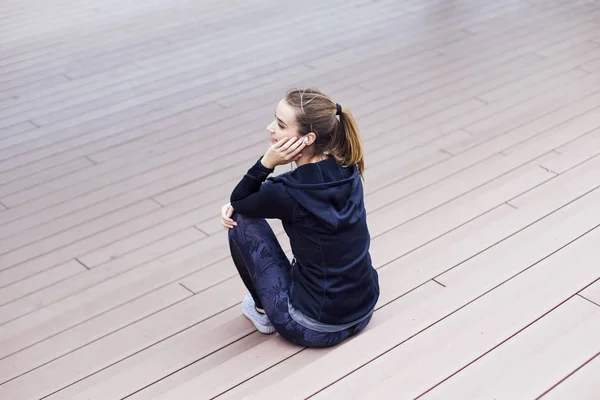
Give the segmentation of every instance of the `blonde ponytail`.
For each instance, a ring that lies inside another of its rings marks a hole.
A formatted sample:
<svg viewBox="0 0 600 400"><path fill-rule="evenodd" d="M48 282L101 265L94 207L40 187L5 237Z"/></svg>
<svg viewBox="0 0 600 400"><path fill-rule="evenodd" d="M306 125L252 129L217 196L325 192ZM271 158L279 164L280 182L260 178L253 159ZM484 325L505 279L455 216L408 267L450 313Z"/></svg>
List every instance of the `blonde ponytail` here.
<svg viewBox="0 0 600 400"><path fill-rule="evenodd" d="M338 106L338 110L341 108L341 113L339 114L340 122L340 129L337 129L333 138L332 149L334 154L342 165L346 167L356 164L361 177L364 177L364 158L361 140L355 119L351 111L345 108Z"/></svg>

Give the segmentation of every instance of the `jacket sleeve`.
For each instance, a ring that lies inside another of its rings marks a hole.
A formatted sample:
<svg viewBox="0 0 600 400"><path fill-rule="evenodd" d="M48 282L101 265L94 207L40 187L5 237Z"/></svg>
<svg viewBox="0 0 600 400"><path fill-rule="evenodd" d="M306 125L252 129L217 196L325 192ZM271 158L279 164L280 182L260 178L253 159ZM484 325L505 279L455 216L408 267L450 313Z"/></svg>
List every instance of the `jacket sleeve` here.
<svg viewBox="0 0 600 400"><path fill-rule="evenodd" d="M275 218L283 220L291 220L294 212L294 203L287 193L283 188L281 183L277 183L266 179L274 170L266 168L259 159L247 172L234 189L229 200L235 212L249 217L264 218Z"/></svg>

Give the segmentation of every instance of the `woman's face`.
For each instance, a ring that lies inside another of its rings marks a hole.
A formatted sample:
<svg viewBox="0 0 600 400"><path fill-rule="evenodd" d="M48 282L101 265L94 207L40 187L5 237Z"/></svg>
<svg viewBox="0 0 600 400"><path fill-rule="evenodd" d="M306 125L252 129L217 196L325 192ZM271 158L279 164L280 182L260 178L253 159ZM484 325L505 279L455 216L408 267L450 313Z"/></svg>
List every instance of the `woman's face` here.
<svg viewBox="0 0 600 400"><path fill-rule="evenodd" d="M283 98L278 104L275 113L275 119L267 126L267 130L270 134L270 138L271 144L273 144L284 138L288 138L295 137L300 138L296 121L296 110L286 102Z"/></svg>

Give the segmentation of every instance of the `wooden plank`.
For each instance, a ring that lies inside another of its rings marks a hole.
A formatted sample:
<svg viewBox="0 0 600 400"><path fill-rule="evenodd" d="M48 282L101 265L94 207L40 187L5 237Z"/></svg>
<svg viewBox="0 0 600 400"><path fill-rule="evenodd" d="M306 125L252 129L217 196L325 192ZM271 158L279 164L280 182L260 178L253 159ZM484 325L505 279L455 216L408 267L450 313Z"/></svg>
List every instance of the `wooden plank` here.
<svg viewBox="0 0 600 400"><path fill-rule="evenodd" d="M473 57L472 51L467 50L490 42L489 38L484 38L474 37L470 40L465 40L456 45L465 50L464 54L462 53L457 54L457 49L447 52L459 60L457 64L462 67L458 69L450 69L454 73L451 78L458 83L458 79L469 76L461 70L476 70L486 65L492 68L496 65L507 62L516 57L531 56L530 52L542 46L549 41L555 40L552 35L543 37L537 37L530 32L533 28L529 25L526 30L531 34L518 36L527 40L520 46L512 41L506 41L506 35L497 36L503 41L497 45L487 47L468 63L460 62L459 54L460 55L471 58ZM426 81L415 81L422 84L411 88L422 92L427 89L431 90L440 85L434 80L430 79L438 77L437 81L444 78L434 75ZM360 85L371 90L376 90L385 87L387 80L381 79L370 85L362 84ZM386 92L382 93L387 97L395 98L394 94L398 91L396 86L388 86ZM452 45L447 45L442 52L446 55L446 49L451 49L456 46ZM388 100L388 104L395 103ZM404 95L405 90L402 90L402 95ZM489 57L494 54L497 57ZM475 43L471 42L475 39Z"/></svg>
<svg viewBox="0 0 600 400"><path fill-rule="evenodd" d="M152 59L153 63L147 63L143 69L139 68L133 70L134 74L125 79L118 77L119 82L124 83L117 87L112 86L108 92L109 88L98 87L98 91L89 94L96 98L100 96L104 93L112 93L138 82L135 75L143 75L147 80L149 76L153 76L157 77L160 72L166 72L170 75L174 74L184 75L184 72L192 72L205 74L208 66L226 58L222 53L214 52L206 52L211 48L204 42L205 49L196 49L196 52L188 51L192 49L186 48L188 54L186 58L177 56L178 64L174 63L174 58L168 58L164 60L171 63L170 68L165 68L165 63ZM265 58L267 45L262 38L255 38L254 45L242 49L236 56L240 61L244 58L248 58L248 53L254 57L252 60L248 59L249 63L245 63L244 68L251 69L254 64L265 66L270 63L274 65L283 54L290 58L290 53L284 53L271 54L269 58ZM298 43L297 52L303 49L308 49L307 45L311 45L313 53L319 51L319 47L315 45L315 41L310 41L305 32L294 32L288 39L305 42L307 43ZM364 40L367 31L363 25L371 23L367 21L354 26L355 30L347 33L351 36L361 32ZM325 43L319 41L321 49L326 48L330 44L340 40L334 36L325 38ZM224 71L233 76L235 70L239 71L243 70L239 65L235 65L232 69L230 64L228 69ZM322 36L322 31L326 29L331 30L331 26L319 29L310 32L310 35ZM228 47L235 43L232 37L220 45ZM170 48L175 47L182 47L181 43L177 42L170 44ZM256 36L256 30L246 31L246 35ZM79 96L71 100L81 102L81 97ZM270 41L269 45L276 45L276 42ZM294 23L294 20L288 20L287 23ZM352 7L348 11L355 12ZM299 13L305 19L308 17ZM351 17L344 15L344 19ZM24 104L21 108L28 106ZM48 99L43 100L47 103ZM295 56L303 53L297 53ZM43 104L38 101L37 104ZM254 60L259 61L253 63Z"/></svg>
<svg viewBox="0 0 600 400"><path fill-rule="evenodd" d="M83 323L41 342L0 360L0 382L7 382L37 370L37 368L62 359L66 355L90 345L99 341L106 340L111 334L134 324L171 307L191 297L191 293L181 286L176 284L172 284L147 295L134 300L122 306ZM106 353L110 350L106 348L101 353Z"/></svg>
<svg viewBox="0 0 600 400"><path fill-rule="evenodd" d="M553 65L539 73L533 75L529 75L523 78L497 88L482 93L477 97L487 102L493 102L512 95L520 91L516 89L528 88L528 91L523 90L523 96L528 96L531 88L549 79L567 79L571 75L576 76L578 67L590 60L598 60L594 56L599 44L594 42L587 42L558 54L570 54L572 57L560 63ZM557 56L548 57L548 62L556 60Z"/></svg>
<svg viewBox="0 0 600 400"><path fill-rule="evenodd" d="M600 60L596 60L587 63L581 66L582 69L589 72L598 72L596 71L600 70Z"/></svg>
<svg viewBox="0 0 600 400"><path fill-rule="evenodd" d="M172 52L173 49L187 48L191 45L196 45L194 49L197 54L201 52L209 56L212 52L216 55L219 53L213 51L206 54L207 50L211 50L207 43L218 43L218 45L230 47L235 46L236 43L234 38L245 32L248 37L250 43L254 43L254 49L261 44L261 38L268 30L258 27L250 31L242 29L234 23L235 18L229 18L230 25L214 27L217 29L210 29L207 25L202 27L197 27L193 32L202 33L206 37L206 41L199 43L193 41L190 37L189 29L184 29L180 32L171 30L168 34L172 41L162 54ZM301 24L310 18L311 14L301 13L293 13L293 8L286 7L283 11L289 14L287 23L296 23ZM339 11L348 11L343 16L347 18L352 18L357 11L352 5L346 5L338 4ZM253 17L260 17L260 8L247 9L247 14L242 16L246 20ZM181 20L173 24L173 20L163 24L158 27L154 26L158 32L164 31L165 26L172 26L183 25ZM133 33L131 28L126 25L119 28L124 28L132 34L136 31L140 31L139 27L133 26ZM284 23L278 20L274 22L273 28L284 28ZM319 28L309 33L304 33L304 37L310 38L311 34L319 33ZM122 47L125 46L117 41L112 36L107 39ZM100 54L104 55L102 51L98 50L92 53L96 57ZM114 55L110 53L112 59L119 59L120 54ZM191 15L185 15L189 23L193 21ZM147 57L153 57L162 53L150 53ZM75 61L85 60L85 56L80 56ZM313 8L312 12L318 12L320 8ZM36 60L39 65L45 60ZM68 74L76 77L81 74ZM59 71L68 70L67 66ZM329 4L321 9L333 6ZM104 43L105 53L107 43ZM129 35L123 34L122 36L129 37ZM369 8L366 13L371 13ZM153 18L152 14L149 18ZM339 27L343 27L342 23ZM138 13L137 18L140 18Z"/></svg>
<svg viewBox="0 0 600 400"><path fill-rule="evenodd" d="M353 57L354 52L352 50L356 49L359 52L369 52L369 54L373 54L369 46L362 43L359 44L361 45L353 47L327 58L312 61L310 65L317 68L332 64L342 64L350 61ZM453 22L452 26L462 27L460 23L462 20L464 24L476 22L472 18L464 19L464 15L460 14L458 18L451 16L449 18L447 14L441 14L440 21L442 23L450 18L450 21ZM386 54L386 49L390 49L390 44L384 43L380 43L375 54L375 55ZM501 13L512 11L510 5L505 5L504 10L500 10ZM460 46L463 41L459 41L454 44L447 44L443 47L452 46ZM522 5L517 4L516 9L526 8ZM392 49L402 44L398 43L396 45L392 44ZM488 7L494 8L498 5L485 5ZM435 26L435 20L433 20L431 25Z"/></svg>
<svg viewBox="0 0 600 400"><path fill-rule="evenodd" d="M548 386L568 375L583 363L600 352L600 344L597 337L597 333L600 328L600 315L596 315L581 323L554 343L528 359L511 367L508 371L496 376L494 381L487 387L475 393L476 396L488 397L492 396L497 399L510 399L520 396L534 398L544 393Z"/></svg>
<svg viewBox="0 0 600 400"><path fill-rule="evenodd" d="M589 179L592 175L592 171L597 168L599 160L594 163L590 162L582 166L556 178L510 201L510 204L515 205L519 214L529 213L533 209L551 210L566 204L565 210L573 214L568 220L559 220L562 227L563 234L576 234L584 230L581 224L592 214L584 215L583 210L590 213L589 204L597 200L600 193L597 182ZM547 220L543 220L532 226L528 234L524 236L528 240L534 236L538 238L533 243L541 242L537 246L548 246L549 254L556 244L543 238L552 236L551 226L559 224L555 221L566 211L562 211ZM452 285L458 282L468 280L470 275L476 267L472 264L472 268L455 268L438 277L439 281L445 285ZM559 188L563 194L555 197L551 200L546 200L547 193L551 191L557 193ZM569 227L573 232L568 233ZM516 257L515 253L509 257ZM554 228L555 235L558 229Z"/></svg>
<svg viewBox="0 0 600 400"><path fill-rule="evenodd" d="M489 136L501 134L523 125L526 123L549 114L553 111L563 108L579 100L585 99L589 95L597 96L598 89L596 85L600 80L600 75L591 74L569 85L561 92L562 97L557 90L550 93L546 93L543 97L539 97L537 101L531 101L509 109L505 112L499 113L484 121L467 126L465 129L476 134Z"/></svg>
<svg viewBox="0 0 600 400"><path fill-rule="evenodd" d="M114 242L117 238L113 235L119 232L124 237L128 236L132 229L134 232L149 221L143 218L139 218L123 224L124 229L121 229L119 224L109 231L104 231L100 234L93 237L73 244L78 249L76 254L84 254L110 243ZM64 247L52 252L26 262L19 266L19 272L21 276L25 276L42 271L57 263L63 262L65 257L69 256L68 248ZM145 198L155 190L158 191L162 188L162 181L154 182L152 186L133 191L124 196L127 201L125 204L129 204L137 198ZM214 174L206 178L215 182L210 186L218 184L219 174ZM98 200L92 194L85 197L92 201ZM17 225L24 220L20 220L12 225ZM103 219L103 223L108 224L110 222ZM121 196L116 200L123 201ZM67 211L69 209L62 207ZM19 254L11 256L16 257ZM117 212L125 212L121 210ZM72 247L69 251L73 251Z"/></svg>
<svg viewBox="0 0 600 400"><path fill-rule="evenodd" d="M57 218L20 233L13 232L10 236L5 237L0 244L0 253L7 253L27 245L36 246L51 240L55 243L55 249L59 248L72 242L72 237L83 238L94 235L101 232L99 226L107 227L104 223L105 218L110 214L111 209L104 207L93 207L69 214L65 217ZM188 208L181 208L176 205L168 207L154 207L142 215L132 215L132 219L122 219L110 227L116 238L128 238L119 245L121 249L138 248L153 241L191 226L206 217L206 210L202 207L196 210ZM94 261L87 266L98 265L98 262ZM91 249L85 253L98 249L99 246ZM113 258L114 254L105 257Z"/></svg>
<svg viewBox="0 0 600 400"><path fill-rule="evenodd" d="M225 27L226 33L234 33L239 30L240 21L237 17L250 18L258 16L255 11L246 7L240 7L232 8L229 13L225 12L234 23L230 25L218 24L217 20L223 20L222 14L225 10L221 8L216 13L212 10L197 10L186 13L181 10L177 14L178 18L172 18L166 22L161 19L162 13L166 10L156 10L152 9L149 2L144 8L137 6L127 8L119 7L119 22L117 23L115 18L111 18L113 9L109 6L82 25L80 20L74 21L69 32L73 33L73 29L79 29L81 34L75 37L77 44L83 47L90 47L90 44L97 44L103 38L107 41L118 42L113 35L105 35L108 27L120 32L122 37L143 36L148 27L153 27L156 31L182 39L185 38L171 31L164 32L165 27L176 28L180 25L185 26L186 22L194 21L192 16L199 12L203 13L205 25L200 27L196 27L196 31L206 27L208 31L207 37L214 41L214 32L220 33ZM64 29L51 37L56 42L46 43L36 41L37 37L31 35L18 41L10 41L11 45L25 49L20 51L14 51L12 55L21 53L25 51L39 50L44 44L53 46L55 50L69 50L67 46L56 48L58 43L64 45L64 41L68 38L73 42L73 36L69 36ZM137 18L133 24L123 17ZM164 22L157 28L156 23L157 18ZM174 13L173 5L169 10L172 17ZM82 37L89 40L82 43ZM225 37L232 36L225 33Z"/></svg>
<svg viewBox="0 0 600 400"><path fill-rule="evenodd" d="M386 96L386 102L391 105L382 107L377 103L372 103L366 107L374 114L364 116L368 122L372 120L377 121L376 115L389 114L392 108L410 112L413 116L422 117L435 111L440 110L476 96L482 92L502 85L528 75L534 71L541 71L555 65L559 60L567 60L578 55L570 51L553 59L541 60L528 54L520 55L518 51L513 50L494 57L490 57L482 59L450 60L439 68L431 71L429 79L426 74L421 73L405 77L395 84L394 88L406 88L398 93ZM590 52L587 57L597 57L598 52ZM419 106L420 110L408 111ZM549 90L556 87L545 85ZM376 92L377 96L381 96L381 92Z"/></svg>
<svg viewBox="0 0 600 400"><path fill-rule="evenodd" d="M88 270L84 266L76 261L71 261L50 270L46 273L42 273L17 282L13 284L4 286L0 288L0 306L14 301L41 289L66 280L71 277Z"/></svg>
<svg viewBox="0 0 600 400"><path fill-rule="evenodd" d="M571 299L537 320L531 319L537 317L534 309L513 314L513 320L507 313L530 297L516 291L501 304L492 302L495 290L470 304L384 355L319 393L315 398L328 399L350 397L363 398L370 393L386 393L391 389L390 380L395 379L399 382L393 387L411 398L420 396L424 399L439 398L479 398L477 389L484 389L496 383L494 377L500 377L506 370L516 369L515 365L526 362L528 356L533 358L537 352L552 344L571 329L590 320L595 321L600 315L597 310L581 300ZM438 383L441 369L454 373L453 366L463 364L467 366L423 395L423 385ZM516 331L521 325L525 325L522 331ZM431 351L432 346L436 346L436 351ZM474 357L481 353L483 358ZM487 314L483 309L488 306ZM489 352L482 352L489 347ZM498 342L498 347L492 347ZM425 374L425 368L430 368Z"/></svg>
<svg viewBox="0 0 600 400"><path fill-rule="evenodd" d="M43 185L45 182L52 181L56 182L60 178L66 175L71 175L74 171L82 170L95 164L87 158L82 157L56 166L52 168L46 169L22 179L15 180L0 186L0 198L8 196L30 188L36 186Z"/></svg>
<svg viewBox="0 0 600 400"><path fill-rule="evenodd" d="M207 371L232 357L261 343L271 338L257 333L254 327L240 312L238 307L233 307L134 355L57 393L49 398L54 399L77 394L87 389L91 398L95 398L98 393L108 389L114 393L127 393L137 389L135 383L146 382L151 382L150 377L159 376L163 370L175 370L186 367L178 362L187 361L191 363L190 369L197 371ZM150 392L163 390L173 384L173 380L167 379L149 387ZM105 381L114 382L112 389L104 387ZM130 382L120 379L120 373L130 378ZM172 375L176 382L179 375ZM202 343L202 347L198 348L198 343ZM133 394L134 399L140 395ZM190 352L190 345L194 350Z"/></svg>
<svg viewBox="0 0 600 400"><path fill-rule="evenodd" d="M548 114L509 131L508 135L496 134L491 133L492 137L485 135L473 135L471 139L444 150L454 154L480 146L485 147L492 145L496 142L505 142L511 138L516 140L511 145L522 142L536 136L548 129L560 129L561 124L588 112L598 106L598 96L594 95L567 105L558 111ZM514 103L510 97L498 102L490 103L487 108L484 108L440 126L430 128L430 130L437 130L442 133L451 131L476 121L485 121L497 114L514 107ZM548 106L544 99L550 95L558 95L558 91L554 90L549 93L537 96L533 99L529 99L529 104L540 101L543 108ZM414 126L416 127L406 126L411 135L418 132L425 127Z"/></svg>
<svg viewBox="0 0 600 400"><path fill-rule="evenodd" d="M90 248L94 249L98 247L103 243L110 243L118 239L112 233L108 228L127 222L130 218L134 218L161 207L152 201L144 201L122 209L110 214L95 223L91 230L89 226L83 225L74 230L64 232L34 243L8 251L0 255L0 274L7 275L3 272L8 271L8 275L11 275L11 267L40 256L52 254L52 251L58 250L65 253L70 246L69 254L79 254ZM66 254L63 256L56 255L52 256L46 256L54 259L65 261ZM99 235L105 235L102 241Z"/></svg>
<svg viewBox="0 0 600 400"><path fill-rule="evenodd" d="M68 78L63 75L48 74L40 73L25 82L2 82L2 90L0 93L0 99L18 99L20 95L23 91L32 91L36 89L46 89L51 88L58 84L68 82Z"/></svg>
<svg viewBox="0 0 600 400"><path fill-rule="evenodd" d="M0 219L5 225L4 235L17 233L36 225L105 201L104 212L162 193L165 189L193 180L207 188L212 188L220 178L232 179L231 175L235 172L238 176L242 173L241 165L255 162L265 150L264 139L259 142L253 145L243 144L237 153L231 154L225 149L214 151L211 157L220 161L213 163L206 163L203 169L196 168L199 160L194 156L195 147L190 148L140 163L119 171L99 177L90 181L75 185L29 202L0 215ZM112 201L118 205L111 206Z"/></svg>
<svg viewBox="0 0 600 400"><path fill-rule="evenodd" d="M18 110L24 111L34 106L38 98L47 100L48 96L56 95L58 100L62 99L66 94L72 91L75 96L86 92L85 87L93 90L102 86L102 82L108 85L119 75L129 76L135 71L140 69L139 65L131 63L96 74L93 76L75 80L70 80L62 74L53 76L42 80L34 81L28 84L14 86L10 89L6 88L0 92L0 109L14 107Z"/></svg>
<svg viewBox="0 0 600 400"><path fill-rule="evenodd" d="M501 51L498 52L501 54ZM494 47L493 47L494 49L496 48ZM389 97L389 96L388 95L388 97ZM389 103L389 100L388 101Z"/></svg>
<svg viewBox="0 0 600 400"><path fill-rule="evenodd" d="M514 48L524 44L529 44L528 51L534 51L544 47L552 45L561 40L576 36L581 33L594 29L593 18L587 18L598 11L596 7L573 7L565 2L565 7L561 6L551 9L547 9L538 16L539 24L525 22L524 26L513 27L504 23L503 29L515 36L512 40L506 41L507 35L495 35L491 37L485 35L485 32L474 34L469 41L448 46L443 50L460 56L470 53L468 49L475 46L487 48L484 43L492 47L498 47L505 46L510 43ZM479 27L468 27L469 30L479 29Z"/></svg>
<svg viewBox="0 0 600 400"><path fill-rule="evenodd" d="M597 129L578 139L563 146L554 149L562 155L542 164L542 166L556 173L562 173L567 170L598 155L600 152L600 129Z"/></svg>
<svg viewBox="0 0 600 400"><path fill-rule="evenodd" d="M128 360L105 371L64 391L61 395L95 399L104 396L123 397L134 392L137 387L150 386L132 398L152 396L162 398L159 394L164 394L165 398L180 398L190 391L194 391L196 396L210 398L229 388L237 383L241 383L255 374L275 364L276 360L284 360L288 357L304 350L283 341L277 334L262 340L254 346L242 352L231 354L225 359L221 359L221 353L226 352L230 346L213 354L205 360L219 359L219 364L215 363L208 369L204 360L188 350L198 340L191 336L186 342L180 341L164 345ZM438 292L444 288L431 282L403 296L394 303L395 307L409 307ZM378 311L382 317L374 318L367 330L381 323L397 309L383 310ZM257 342L256 333L242 338L239 342ZM238 330L238 335L246 334L248 329ZM152 374L148 373L148 365L152 365ZM178 371L176 375L169 375L173 370ZM159 380L168 375L167 379ZM107 387L112 388L107 393ZM187 353L182 350L188 348Z"/></svg>
<svg viewBox="0 0 600 400"><path fill-rule="evenodd" d="M244 293L242 280L230 280L227 284L223 284L191 297L166 309L90 344L78 350L6 383L0 387L0 395L5 396L10 394L13 399L27 399L34 397L46 396L94 373L99 369L112 365L127 355L131 355L143 350L158 342L185 330L209 317L240 303ZM36 379L37 385L29 385L31 379ZM170 321L165 325L164 320Z"/></svg>
<svg viewBox="0 0 600 400"><path fill-rule="evenodd" d="M578 329L581 323L596 317L599 309L591 307L578 297L573 297L560 306L515 335L509 338L503 343L452 376L421 397L425 400L430 400L442 398L468 396L473 397L477 391L495 384L497 378L511 369L523 364L542 350L554 345L555 342L572 330ZM529 375L535 382L535 373Z"/></svg>
<svg viewBox="0 0 600 400"><path fill-rule="evenodd" d="M74 45L69 53L73 53L73 47L87 47L95 50L92 54L102 54L101 50L105 48L108 43L119 43L115 35L106 35L107 21L113 30L120 32L121 36L127 38L144 37L144 31L151 27L165 10L153 8L150 2L143 9L138 5L131 7L119 7L119 21L110 15L113 10L109 7L101 13L93 15L86 24L81 24L82 21L72 21L77 29L82 28L80 34L75 39L71 37L71 42L75 41ZM172 18L159 26L154 25L156 31L163 35L170 35L176 38L184 39L182 35L187 31L186 22L193 21L191 15L183 12L175 6L171 6L170 11ZM50 38L57 41L48 43L47 39L45 45L50 47L58 54L64 56L69 47L64 45L64 39L69 38L65 31L57 32ZM40 43L36 41L26 40L28 38L21 38L21 42L11 41L12 46L19 46L36 55L40 53L33 50L40 50ZM203 13L206 23L214 20L214 15L209 15L204 9ZM231 10L231 18L235 21L236 14L240 14L241 8ZM128 23L127 18L138 18L134 24ZM184 28L182 34L172 29L179 27ZM93 45L102 43L105 47L94 48ZM201 31L209 26L195 28ZM214 39L214 35L207 35L209 39ZM207 33L213 33L218 29L213 29ZM104 43L100 42L103 33ZM35 60L39 63L47 60ZM230 30L238 27L234 25ZM167 30L164 28L172 28Z"/></svg>
<svg viewBox="0 0 600 400"><path fill-rule="evenodd" d="M505 364L503 369L488 372L496 375L483 375L487 385L481 385L477 380L473 386L468 383L455 395L459 398L486 398L511 399L522 395L526 398L534 398L543 392L547 385L589 358L590 354L598 350L598 344L593 342L591 334L600 322L600 315L597 311L552 340L527 359L517 359L515 363ZM548 295L548 288L541 292L537 287L533 291L545 297L541 299L523 293L524 288L519 287L520 291L503 297L512 307L502 305L494 308L498 314L497 321L491 321L493 314L483 312L475 304L480 303L493 308L492 302L485 299L492 297L497 289L455 315L467 314L469 309L476 307L481 321L464 328L465 334L451 350L441 350L447 355L467 350L461 355L450 355L450 358L463 359L461 363L470 362L472 355L484 351L492 353L481 353L494 358L496 352L503 352L502 347L510 345L515 338L511 334L527 336L532 324L541 323L536 312L555 312L554 306L557 301L562 301L561 296ZM390 376L381 384L363 392L364 396L356 398L371 398L367 396L380 396L391 391L400 390L410 396L419 396L427 384L437 384L437 369L451 369L442 365L451 363L440 354L429 355L417 361L414 371L406 371L408 366L397 358L402 354L411 359L408 347L412 347L408 342L406 348L398 348L395 361L401 364L396 371L391 371ZM422 374L422 378L416 376L416 371L423 371L421 364L429 364L434 369L430 375ZM441 390L442 398L447 398L455 393ZM480 364L478 360L462 371L468 371ZM510 316L507 312L515 311L519 306L528 310L514 313ZM416 338L419 342L425 341L428 335L424 333ZM377 364L383 373L383 356ZM501 348L487 348L497 341ZM541 285L552 287L547 278ZM572 341L576 338L581 341L581 347ZM548 314L542 314L540 318L548 318ZM488 342L488 345L481 346L480 342ZM454 345L454 337L448 339ZM561 285L554 282L554 288ZM434 359L440 364L435 366ZM562 358L556 358L557 352ZM591 305L586 305L590 312ZM471 340L471 347L466 341ZM370 368L377 368L374 363ZM565 355L565 351L572 354ZM543 365L539 362L544 359ZM437 326L429 329L434 330Z"/></svg>
<svg viewBox="0 0 600 400"><path fill-rule="evenodd" d="M4 306L0 306L0 324L4 324L25 315L58 302L92 287L111 278L166 256L183 248L197 245L197 234L193 231L185 230L126 254L82 274L74 276L67 280L56 283L12 302ZM53 276L62 266L57 266L39 274L33 275L31 279L40 276Z"/></svg>
<svg viewBox="0 0 600 400"><path fill-rule="evenodd" d="M400 181L378 191L380 200L376 201L372 196L366 204L369 210L375 210L404 196L404 190L414 186L421 188L435 182L441 178L453 174L490 157L499 151L502 151L517 162L525 162L546 153L551 152L554 148L563 144L571 138L576 138L592 130L596 124L597 115L595 111L574 119L543 134L546 124L551 123L539 120L513 131L508 134L486 142L464 153L459 157L454 157L427 171L423 174L413 176L408 179ZM564 112L564 117L580 112L581 108L572 107L568 112ZM485 174L485 169L477 172ZM558 118L548 116L554 121ZM507 147L513 149L508 152Z"/></svg>
<svg viewBox="0 0 600 400"><path fill-rule="evenodd" d="M581 196L598 187L598 183L594 176L592 170L600 165L600 157L596 157L560 175L552 182L541 186L535 190L525 193L510 200L509 204L518 208L527 208L533 206L541 207L550 204L556 204L557 201L562 202L568 202L572 197L572 193L574 192ZM553 195L553 199L546 198L551 192ZM563 187L557 187L557 182L561 183Z"/></svg>
<svg viewBox="0 0 600 400"><path fill-rule="evenodd" d="M547 57L567 48L580 44L585 41L590 40L596 39L600 35L600 31L597 26L596 28L586 32L573 38L564 39L552 46L543 49L536 52L543 56Z"/></svg>
<svg viewBox="0 0 600 400"><path fill-rule="evenodd" d="M193 393L200 394L205 397L212 398L243 382L257 373L281 362L301 351L307 351L275 337L248 351L235 357L203 374L195 377L158 397L160 399L175 399L189 396ZM438 285L430 282L401 297L390 306L377 312L374 322L364 331L373 329L399 310L418 304L426 298L444 289ZM255 361L249 365L250 359ZM230 379L233 374L235 379ZM353 340L349 339L347 343Z"/></svg>
<svg viewBox="0 0 600 400"><path fill-rule="evenodd" d="M144 247L150 245L149 249L155 253L145 257L152 259L155 254L160 254L160 250L153 248L152 245L159 241L167 239L173 235L177 235L177 241L182 244L190 243L199 241L207 235L203 232L193 228L182 229L178 226L172 226L176 221L181 225L181 221L171 220L164 224L160 224L151 228L104 247L78 257L81 262L89 268L93 268L131 253ZM188 217L188 215L184 215L182 219Z"/></svg>
<svg viewBox="0 0 600 400"><path fill-rule="evenodd" d="M25 121L23 122L18 122L9 126L8 125L3 127L0 133L0 138L5 138L13 136L18 134L36 129L36 125L29 121Z"/></svg>
<svg viewBox="0 0 600 400"><path fill-rule="evenodd" d="M206 130L206 136L207 148L212 148L211 143L216 141L211 134L219 128L240 129L238 124L249 123L256 119L256 114L251 115L251 119L246 119L244 114L238 116L237 124L231 121L218 123L220 118L230 115L228 111L208 117L208 113L212 108L208 106L208 109L200 108L187 113L179 114L155 123L144 124L123 134L119 135L104 131L99 138L88 145L80 145L81 143L73 143L75 148L71 150L64 142L63 151L58 154L13 170L0 174L0 182L8 182L31 174L41 169L46 169L69 160L85 156L89 153L93 153L96 149L100 149L124 143L144 135L152 135L157 131L168 130L173 136L178 133L200 128L204 126ZM128 154L133 158L130 162L125 156L113 161L110 166L99 166L90 170L90 177L95 173L110 171L120 166L124 166L147 159L173 149L178 149L179 146L168 147L159 151L152 149L144 149L138 150L142 155ZM171 124L178 122L180 126L176 129L172 129ZM95 163L100 161L92 159ZM77 183L76 177L72 177Z"/></svg>
<svg viewBox="0 0 600 400"><path fill-rule="evenodd" d="M583 365L565 380L558 383L558 386L554 387L548 392L539 398L546 400L555 400L573 397L583 400L594 400L600 393L600 383L597 378L600 373L600 352L592 359Z"/></svg>

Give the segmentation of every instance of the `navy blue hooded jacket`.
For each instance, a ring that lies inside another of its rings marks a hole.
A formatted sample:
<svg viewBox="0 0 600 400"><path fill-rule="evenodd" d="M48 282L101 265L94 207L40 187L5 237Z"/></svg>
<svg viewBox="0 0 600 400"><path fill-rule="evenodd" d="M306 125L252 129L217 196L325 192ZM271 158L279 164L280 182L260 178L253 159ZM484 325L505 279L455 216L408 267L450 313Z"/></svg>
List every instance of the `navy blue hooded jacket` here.
<svg viewBox="0 0 600 400"><path fill-rule="evenodd" d="M294 308L320 323L334 325L346 324L359 319L372 311L379 297L378 272L373 268L369 252L370 236L367 226L362 181L356 166L344 168L333 157L320 162L304 164L293 171L266 179L274 171L266 168L259 159L242 179L232 193L230 201L235 211L244 216L280 219L289 238L295 260L292 266L291 276L290 301Z"/></svg>

